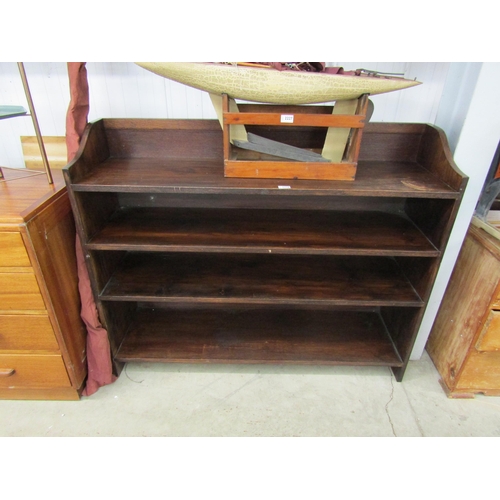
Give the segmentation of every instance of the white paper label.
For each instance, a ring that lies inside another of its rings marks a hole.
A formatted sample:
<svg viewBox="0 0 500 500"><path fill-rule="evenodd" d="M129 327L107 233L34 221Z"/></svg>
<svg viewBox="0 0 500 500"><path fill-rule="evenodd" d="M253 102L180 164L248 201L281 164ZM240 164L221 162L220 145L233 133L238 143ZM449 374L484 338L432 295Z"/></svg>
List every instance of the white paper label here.
<svg viewBox="0 0 500 500"><path fill-rule="evenodd" d="M293 123L294 121L294 115L281 115L281 123Z"/></svg>

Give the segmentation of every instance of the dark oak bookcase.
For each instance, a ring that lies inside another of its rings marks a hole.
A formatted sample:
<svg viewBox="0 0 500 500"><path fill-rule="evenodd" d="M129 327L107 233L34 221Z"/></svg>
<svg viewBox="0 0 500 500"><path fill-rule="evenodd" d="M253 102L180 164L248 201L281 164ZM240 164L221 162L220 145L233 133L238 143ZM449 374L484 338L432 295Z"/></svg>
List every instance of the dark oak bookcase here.
<svg viewBox="0 0 500 500"><path fill-rule="evenodd" d="M127 361L227 363L275 363L375 365L392 367L398 381L402 379L467 180L452 161L445 136L438 128L423 124L367 124L364 133L355 181L330 181L224 178L222 132L217 120L156 120L104 119L88 125L78 155L64 170L76 223L83 246L101 321L108 331L116 370ZM294 146L315 148L324 138L319 128L302 136L297 131ZM281 140L278 131L270 139Z"/></svg>

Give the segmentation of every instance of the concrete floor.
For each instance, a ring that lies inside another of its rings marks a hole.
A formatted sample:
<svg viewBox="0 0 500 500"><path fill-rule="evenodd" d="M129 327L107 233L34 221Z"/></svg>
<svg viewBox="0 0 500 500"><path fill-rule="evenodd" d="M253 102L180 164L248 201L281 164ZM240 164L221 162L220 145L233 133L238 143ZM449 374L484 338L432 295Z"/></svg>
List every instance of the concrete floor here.
<svg viewBox="0 0 500 500"><path fill-rule="evenodd" d="M480 396L470 400L453 400L447 398L438 381L440 376L426 352L421 359L410 363L402 383L397 383L388 368L358 367L327 367L228 365L128 364L116 382L77 402L21 401L0 401L0 437L103 436L133 437L137 436L194 437L225 436L310 437L420 437L459 437L466 436L489 437L500 436L500 398Z"/></svg>

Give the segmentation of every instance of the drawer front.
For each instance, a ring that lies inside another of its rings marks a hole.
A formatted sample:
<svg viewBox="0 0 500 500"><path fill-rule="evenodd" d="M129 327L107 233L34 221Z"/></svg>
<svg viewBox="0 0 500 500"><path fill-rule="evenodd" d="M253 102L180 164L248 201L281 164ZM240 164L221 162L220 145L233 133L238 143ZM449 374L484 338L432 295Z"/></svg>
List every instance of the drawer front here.
<svg viewBox="0 0 500 500"><path fill-rule="evenodd" d="M30 355L0 354L0 388L38 388L61 387L67 387L71 386L61 355Z"/></svg>
<svg viewBox="0 0 500 500"><path fill-rule="evenodd" d="M45 310L45 305L42 297L34 274L28 273L0 273L0 310L6 311L11 310Z"/></svg>
<svg viewBox="0 0 500 500"><path fill-rule="evenodd" d="M30 267L31 264L20 233L0 232L0 269L3 267Z"/></svg>
<svg viewBox="0 0 500 500"><path fill-rule="evenodd" d="M465 390L476 389L474 390L500 389L500 352L472 352L466 362L458 383L455 390Z"/></svg>
<svg viewBox="0 0 500 500"><path fill-rule="evenodd" d="M35 350L58 351L58 345L49 319L47 315L0 315L0 350Z"/></svg>

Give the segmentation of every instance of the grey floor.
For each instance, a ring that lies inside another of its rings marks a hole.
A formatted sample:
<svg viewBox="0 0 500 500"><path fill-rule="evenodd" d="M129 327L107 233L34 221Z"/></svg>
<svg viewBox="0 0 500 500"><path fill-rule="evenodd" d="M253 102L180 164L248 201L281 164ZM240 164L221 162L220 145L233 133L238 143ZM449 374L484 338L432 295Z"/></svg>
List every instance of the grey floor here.
<svg viewBox="0 0 500 500"><path fill-rule="evenodd" d="M132 437L136 436L195 437L257 436L272 437L377 437L461 437L465 436L488 437L500 436L500 398L478 395L472 400L453 400L447 398L439 383L439 374L425 352L421 360L410 363L402 383L397 383L388 368L358 367L326 367L231 365L128 364L116 382L77 402L21 401L0 400L0 436L56 437L105 436Z"/></svg>

